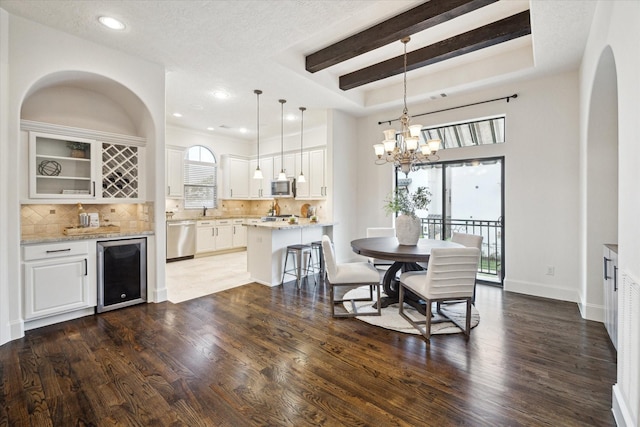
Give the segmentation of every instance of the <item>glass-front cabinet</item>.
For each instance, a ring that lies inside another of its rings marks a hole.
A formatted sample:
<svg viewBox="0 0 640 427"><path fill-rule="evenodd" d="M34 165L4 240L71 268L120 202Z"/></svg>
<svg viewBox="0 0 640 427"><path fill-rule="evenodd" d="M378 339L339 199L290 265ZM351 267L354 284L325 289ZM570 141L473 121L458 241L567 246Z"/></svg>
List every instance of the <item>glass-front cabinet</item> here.
<svg viewBox="0 0 640 427"><path fill-rule="evenodd" d="M30 198L94 198L96 194L96 161L101 145L94 140L35 132L30 132L29 138L30 160L30 173L29 194Z"/></svg>

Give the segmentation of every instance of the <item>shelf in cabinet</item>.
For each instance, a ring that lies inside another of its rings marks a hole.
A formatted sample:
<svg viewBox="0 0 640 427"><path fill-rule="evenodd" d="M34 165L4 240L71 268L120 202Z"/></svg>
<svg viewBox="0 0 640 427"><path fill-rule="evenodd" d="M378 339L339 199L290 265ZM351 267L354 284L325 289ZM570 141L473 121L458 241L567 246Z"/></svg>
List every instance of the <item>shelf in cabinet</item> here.
<svg viewBox="0 0 640 427"><path fill-rule="evenodd" d="M92 179L89 177L84 177L64 176L54 176L40 175L36 175L36 178L41 179L51 179L72 180L78 180L89 181Z"/></svg>
<svg viewBox="0 0 640 427"><path fill-rule="evenodd" d="M86 158L72 157L62 156L48 155L42 154L38 154L37 153L36 158L48 159L59 160L71 161L86 162L90 162L92 158Z"/></svg>

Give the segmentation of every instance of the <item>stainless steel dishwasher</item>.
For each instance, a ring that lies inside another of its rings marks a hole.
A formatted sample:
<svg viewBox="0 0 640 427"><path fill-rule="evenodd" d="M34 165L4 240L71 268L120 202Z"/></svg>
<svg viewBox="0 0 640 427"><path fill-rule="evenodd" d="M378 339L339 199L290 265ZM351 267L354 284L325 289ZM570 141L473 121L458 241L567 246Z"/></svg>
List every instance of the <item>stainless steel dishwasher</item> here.
<svg viewBox="0 0 640 427"><path fill-rule="evenodd" d="M175 261L183 259L193 258L196 250L196 221L188 220L183 221L175 221L167 222L166 245L166 257L167 261Z"/></svg>

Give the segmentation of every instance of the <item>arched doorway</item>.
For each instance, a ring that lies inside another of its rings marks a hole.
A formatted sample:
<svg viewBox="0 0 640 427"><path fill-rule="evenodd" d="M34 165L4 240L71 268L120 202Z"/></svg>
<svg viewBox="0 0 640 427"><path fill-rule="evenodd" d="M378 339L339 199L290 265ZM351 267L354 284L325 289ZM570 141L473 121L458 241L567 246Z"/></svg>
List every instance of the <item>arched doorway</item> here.
<svg viewBox="0 0 640 427"><path fill-rule="evenodd" d="M594 78L589 107L586 141L585 182L585 198L583 203L584 215L582 263L584 305L588 307L603 307L604 296L602 269L603 244L617 244L618 240L618 100L617 75L615 61L611 48L607 47L601 54Z"/></svg>

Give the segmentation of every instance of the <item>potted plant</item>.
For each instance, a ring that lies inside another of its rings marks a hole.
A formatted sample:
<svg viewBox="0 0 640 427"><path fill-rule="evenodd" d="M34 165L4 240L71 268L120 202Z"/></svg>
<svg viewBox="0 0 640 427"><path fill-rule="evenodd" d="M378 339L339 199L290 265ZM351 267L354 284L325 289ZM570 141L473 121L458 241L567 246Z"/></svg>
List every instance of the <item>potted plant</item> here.
<svg viewBox="0 0 640 427"><path fill-rule="evenodd" d="M396 219L396 235L401 245L416 245L421 235L421 220L415 214L416 210L426 210L430 202L430 198L431 194L426 187L422 186L417 188L414 193L410 193L408 188L398 188L386 198L384 207L387 213L401 213Z"/></svg>
<svg viewBox="0 0 640 427"><path fill-rule="evenodd" d="M71 151L70 156L76 158L85 158L85 153L90 144L86 143L73 141L68 141L66 145Z"/></svg>

